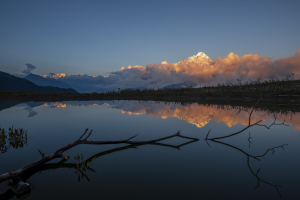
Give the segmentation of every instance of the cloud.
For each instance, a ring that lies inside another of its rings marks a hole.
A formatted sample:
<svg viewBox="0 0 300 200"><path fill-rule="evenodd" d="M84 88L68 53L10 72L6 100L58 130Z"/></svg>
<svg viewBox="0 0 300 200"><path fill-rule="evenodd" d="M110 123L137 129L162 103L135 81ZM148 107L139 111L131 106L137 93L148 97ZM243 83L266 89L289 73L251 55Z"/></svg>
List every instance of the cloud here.
<svg viewBox="0 0 300 200"><path fill-rule="evenodd" d="M117 83L130 87L143 86L156 88L157 86L162 87L172 84L176 84L188 81L200 84L207 84L216 85L217 83L230 82L236 82L237 79L248 80L265 79L290 77L292 74L299 75L300 73L300 48L298 51L294 56L273 61L269 58L264 56L260 56L256 54L249 54L242 56L232 53L229 54L223 58L218 58L214 61L206 57L202 57L192 56L177 63L169 63L165 61L159 63L149 64L145 67L139 66L134 66L122 67L120 71L111 73L119 78Z"/></svg>
<svg viewBox="0 0 300 200"><path fill-rule="evenodd" d="M27 67L28 68L23 71L22 72L22 73L29 74L30 74L32 70L36 69L36 67L31 64L27 64L29 63L25 64Z"/></svg>
<svg viewBox="0 0 300 200"><path fill-rule="evenodd" d="M300 78L300 48L294 56L273 61L269 58L265 56L260 56L256 54L249 54L241 56L231 53L222 58L220 57L215 60L211 60L208 56L201 52L194 56L189 57L176 63L169 63L166 61L159 63L149 64L144 67L138 65L134 66L122 67L119 71L113 72L107 77L101 76L76 75L68 76L58 76L58 74L52 76L57 78L70 84L77 84L91 88L95 91L116 90L119 88L123 89L128 88L161 88L173 84L177 84L185 82L192 82L201 85L216 85L219 83L236 83L238 78L244 81L262 79L260 80L278 78L278 79L289 77L294 74L296 78Z"/></svg>

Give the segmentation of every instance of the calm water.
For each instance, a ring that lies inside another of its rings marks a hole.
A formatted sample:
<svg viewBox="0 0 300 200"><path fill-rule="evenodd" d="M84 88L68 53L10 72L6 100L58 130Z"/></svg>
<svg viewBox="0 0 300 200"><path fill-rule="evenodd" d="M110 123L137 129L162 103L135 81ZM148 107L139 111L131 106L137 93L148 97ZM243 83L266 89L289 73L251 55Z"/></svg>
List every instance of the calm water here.
<svg viewBox="0 0 300 200"><path fill-rule="evenodd" d="M211 128L209 138L224 136L242 130L248 123L249 109L226 107L191 104L185 107L179 104L149 101L93 101L75 102L31 102L19 104L11 102L1 102L0 121L1 128L7 129L12 126L25 129L28 133L28 145L17 149L10 147L7 152L1 153L0 174L14 170L40 159L39 149L47 155L52 154L58 149L78 139L85 129L89 128L94 130L89 140L122 140L140 134L132 140L149 140L167 136L176 133L179 129L183 135L202 139L195 142L182 138L174 138L157 143L137 146L124 144L112 145L80 145L65 152L71 158L67 161L56 159L45 165L20 177L25 182L31 185L31 193L26 195L16 196L9 185L8 181L0 183L0 199L11 199L24 198L32 200L39 199L179 199L281 199L299 199L300 193L300 113L288 114L274 114L267 111L257 110L252 114L251 122L262 120L261 124L271 125L274 121L274 115L278 124L286 121L284 125L273 125L268 129L262 126L254 126L239 134L216 142L203 140ZM73 158L82 154L85 161L89 160L89 166L85 167Z"/></svg>

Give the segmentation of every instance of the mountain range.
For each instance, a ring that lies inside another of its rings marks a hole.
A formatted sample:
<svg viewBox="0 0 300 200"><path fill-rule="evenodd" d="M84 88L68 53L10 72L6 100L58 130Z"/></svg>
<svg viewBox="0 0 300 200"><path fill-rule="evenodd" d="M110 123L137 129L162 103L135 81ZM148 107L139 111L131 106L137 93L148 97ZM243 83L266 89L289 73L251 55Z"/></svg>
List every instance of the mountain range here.
<svg viewBox="0 0 300 200"><path fill-rule="evenodd" d="M68 89L67 89L56 87L49 86L45 87L43 86L39 86L32 82L23 78L19 78L4 72L1 72L0 70L0 92L1 90L6 91L22 91L26 92L45 93L79 93L75 90L70 88Z"/></svg>
<svg viewBox="0 0 300 200"><path fill-rule="evenodd" d="M39 86L49 86L63 88L67 89L72 88L71 86L64 82L54 79L49 78L45 78L41 76L37 75L30 73L32 74L30 74L23 79L25 79L30 81L34 83Z"/></svg>

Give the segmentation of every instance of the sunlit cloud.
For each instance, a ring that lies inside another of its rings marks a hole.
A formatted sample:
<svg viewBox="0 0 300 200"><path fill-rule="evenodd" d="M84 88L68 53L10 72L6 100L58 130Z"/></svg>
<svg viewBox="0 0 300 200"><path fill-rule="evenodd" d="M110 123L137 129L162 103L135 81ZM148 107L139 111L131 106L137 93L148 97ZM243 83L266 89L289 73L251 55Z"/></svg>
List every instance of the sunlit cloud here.
<svg viewBox="0 0 300 200"><path fill-rule="evenodd" d="M46 75L46 77L55 78L70 84L77 84L89 88L93 91L114 90L129 88L161 88L173 84L178 84L186 82L192 82L196 84L200 87L206 85L216 85L219 83L237 83L237 79L244 81L252 80L253 81L279 78L278 79L290 78L293 74L296 79L300 78L300 48L295 55L273 61L272 59L265 56L261 56L256 54L248 54L241 56L231 53L222 58L220 57L212 61L205 53L201 52L196 55L187 58L176 63L170 63L166 61L159 63L148 64L144 67L139 65L133 66L123 67L118 71L113 72L108 76L70 75L72 76L67 76L63 73Z"/></svg>
<svg viewBox="0 0 300 200"><path fill-rule="evenodd" d="M171 84L176 84L188 81L192 81L199 84L209 84L213 85L224 82L230 83L234 82L235 83L237 79L245 80L243 81L262 79L282 78L291 77L293 73L296 76L300 74L300 48L294 56L273 61L269 58L264 56L260 56L256 54L249 54L241 56L231 53L223 58L218 58L212 61L209 57L202 53L203 56L192 56L177 63L169 63L166 61L159 63L149 64L145 67L139 66L134 66L122 67L120 71L112 73L119 78L120 83L127 84L129 86L158 86L162 87Z"/></svg>
<svg viewBox="0 0 300 200"><path fill-rule="evenodd" d="M50 74L50 78L52 78L56 79L61 78L66 76L65 73L59 73L55 74Z"/></svg>
<svg viewBox="0 0 300 200"><path fill-rule="evenodd" d="M57 79L61 78L66 77L66 74L64 73L50 73L47 75L39 75L45 78L50 78Z"/></svg>

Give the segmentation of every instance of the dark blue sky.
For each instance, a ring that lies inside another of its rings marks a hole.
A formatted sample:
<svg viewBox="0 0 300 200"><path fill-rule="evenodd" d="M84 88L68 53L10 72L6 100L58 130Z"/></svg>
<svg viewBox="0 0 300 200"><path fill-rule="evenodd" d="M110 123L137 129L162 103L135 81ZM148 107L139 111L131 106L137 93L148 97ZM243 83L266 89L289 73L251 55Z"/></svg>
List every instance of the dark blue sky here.
<svg viewBox="0 0 300 200"><path fill-rule="evenodd" d="M37 67L33 73L40 74L54 73L101 75L108 75L107 72L118 71L122 66L135 65L145 66L150 63L157 63L165 60L171 63L179 61L202 51L212 58L223 57L232 52L241 56L245 54L258 54L277 59L294 55L300 47L300 0L245 1L241 0L235 1L199 1L172 1L127 1L123 0L119 1L61 1L10 1L0 1L0 71L12 73L19 73L26 68L25 64L29 63Z"/></svg>

